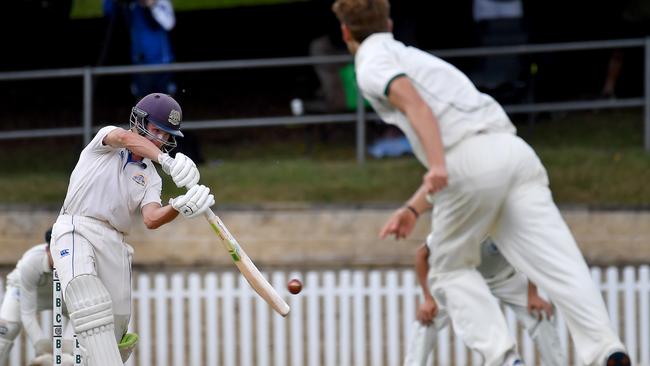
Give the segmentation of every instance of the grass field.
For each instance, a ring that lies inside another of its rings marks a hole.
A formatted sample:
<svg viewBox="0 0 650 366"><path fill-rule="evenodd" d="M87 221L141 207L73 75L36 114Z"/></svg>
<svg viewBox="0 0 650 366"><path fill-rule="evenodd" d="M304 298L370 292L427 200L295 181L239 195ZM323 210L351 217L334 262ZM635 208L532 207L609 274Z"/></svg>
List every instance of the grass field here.
<svg viewBox="0 0 650 366"><path fill-rule="evenodd" d="M235 204L257 204L290 202L359 204L400 202L408 197L420 182L424 170L413 157L379 160L369 159L365 165L359 167L355 160L354 136L313 145L309 154L304 154L305 140L294 136L297 129L293 128L294 137L280 138L259 138L239 144L231 131L229 141L203 139L202 147L209 163L201 166L202 182L213 188L218 203ZM553 118L542 118L532 129L525 125L519 127L520 134L534 146L547 168L556 200L561 204L640 207L650 205L650 155L642 150L642 116L639 110L621 112L579 113ZM64 197L69 173L76 160L76 148L62 140L31 140L23 143L9 143L5 145L19 153L0 157L0 162L5 168L0 178L1 204L59 205ZM180 193L165 177L164 192L165 199ZM211 136L219 135L221 131L211 131Z"/></svg>

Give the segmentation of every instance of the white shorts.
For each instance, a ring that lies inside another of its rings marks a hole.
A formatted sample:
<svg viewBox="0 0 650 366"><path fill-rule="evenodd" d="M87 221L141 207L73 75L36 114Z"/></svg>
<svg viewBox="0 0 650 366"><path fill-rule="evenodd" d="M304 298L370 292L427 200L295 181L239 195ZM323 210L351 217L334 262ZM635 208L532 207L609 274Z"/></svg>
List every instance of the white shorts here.
<svg viewBox="0 0 650 366"><path fill-rule="evenodd" d="M53 227L51 249L52 257L60 279L65 300L65 291L69 282L75 277L88 274L95 275L101 280L111 296L113 311L115 318L115 329L116 337L119 341L128 328L131 312L131 272L133 248L124 241L124 235L106 223L92 218L74 215L60 215Z"/></svg>

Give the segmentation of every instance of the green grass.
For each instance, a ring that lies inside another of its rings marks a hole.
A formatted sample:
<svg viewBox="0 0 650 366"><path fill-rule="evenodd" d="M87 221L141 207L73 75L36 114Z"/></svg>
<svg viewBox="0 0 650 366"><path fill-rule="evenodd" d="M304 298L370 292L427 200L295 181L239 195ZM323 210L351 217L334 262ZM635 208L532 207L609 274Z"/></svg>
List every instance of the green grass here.
<svg viewBox="0 0 650 366"><path fill-rule="evenodd" d="M298 129L284 130L281 134L290 134L285 138L257 138L240 143L231 142L245 140L230 137L229 142L214 138L221 133L212 130L210 137L204 139L202 147L209 163L201 166L202 182L213 189L217 202L231 204L256 204L292 202L353 204L399 202L407 198L419 184L424 170L413 157L378 160L369 159L363 167L356 164L353 138L333 138L332 142L315 144L309 154L305 154L305 140ZM596 206L646 206L650 204L650 155L642 151L642 114L637 111L621 112L579 113L552 120L543 119L532 129L520 127L520 134L533 145L547 168L556 201L561 204L576 204ZM74 146L55 139L44 143L4 144L18 154L0 155L0 162L4 172L0 177L0 204L37 204L60 205L65 195L69 173L76 159ZM181 192L164 176L164 200Z"/></svg>
<svg viewBox="0 0 650 366"><path fill-rule="evenodd" d="M185 11L205 9L228 8L243 6L267 5L305 1L307 0L171 0L176 11ZM75 0L70 15L71 18L94 18L103 16L102 11L102 0Z"/></svg>

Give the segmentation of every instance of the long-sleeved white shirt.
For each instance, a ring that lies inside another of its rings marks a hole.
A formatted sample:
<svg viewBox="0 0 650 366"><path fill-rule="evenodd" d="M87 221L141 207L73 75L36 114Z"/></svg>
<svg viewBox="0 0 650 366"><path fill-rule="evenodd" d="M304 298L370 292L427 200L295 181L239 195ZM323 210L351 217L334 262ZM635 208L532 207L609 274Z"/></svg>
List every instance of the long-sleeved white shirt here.
<svg viewBox="0 0 650 366"><path fill-rule="evenodd" d="M44 243L33 247L26 252L24 254L18 262L15 269L7 276L7 285L20 288L20 317L24 328L30 340L34 343L38 340L48 336L39 325L38 320L38 312L45 310L52 309L52 270L50 267L47 252L47 245Z"/></svg>

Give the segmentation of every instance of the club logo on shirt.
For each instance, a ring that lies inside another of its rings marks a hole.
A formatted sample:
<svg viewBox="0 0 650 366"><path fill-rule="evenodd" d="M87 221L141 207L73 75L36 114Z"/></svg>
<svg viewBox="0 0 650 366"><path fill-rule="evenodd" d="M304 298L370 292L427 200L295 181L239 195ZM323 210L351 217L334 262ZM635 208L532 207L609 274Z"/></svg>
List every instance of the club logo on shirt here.
<svg viewBox="0 0 650 366"><path fill-rule="evenodd" d="M144 187L145 185L146 187L146 177L141 173L136 173L132 178L136 183Z"/></svg>
<svg viewBox="0 0 650 366"><path fill-rule="evenodd" d="M69 249L64 249L60 251L60 257L64 257L69 255L70 253L69 254Z"/></svg>
<svg viewBox="0 0 650 366"><path fill-rule="evenodd" d="M170 123L175 126L179 125L181 120L181 116L180 111L172 109L170 112L168 119L169 123Z"/></svg>

